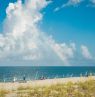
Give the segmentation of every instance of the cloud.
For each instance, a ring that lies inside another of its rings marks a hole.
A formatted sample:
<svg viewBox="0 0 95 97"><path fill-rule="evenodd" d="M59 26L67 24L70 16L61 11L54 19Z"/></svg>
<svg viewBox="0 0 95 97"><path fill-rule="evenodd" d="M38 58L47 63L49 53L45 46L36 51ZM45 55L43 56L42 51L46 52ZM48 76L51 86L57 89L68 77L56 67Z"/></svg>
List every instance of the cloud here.
<svg viewBox="0 0 95 97"><path fill-rule="evenodd" d="M84 45L82 45L81 48L82 54L84 58L89 59L93 59L93 58L87 47Z"/></svg>
<svg viewBox="0 0 95 97"><path fill-rule="evenodd" d="M3 65L6 61L6 65L8 62L14 64L18 63L17 64L21 63L25 65L26 63L31 64L31 62L34 66L34 64L39 65L37 64L44 65L42 64L49 65L73 65L69 62L71 62L71 60L75 62L74 60L76 56L75 55L77 51L76 44L74 43L70 43L68 44L63 42L63 43L56 42L56 41L52 36L48 36L37 26L39 26L39 22L41 22L43 18L43 14L40 12L52 1L40 0L26 0L24 4L22 4L21 0L16 1L18 2L13 3L9 3L9 5L6 10L6 14L7 14L6 18L4 21L4 28L3 33L0 34L0 61ZM92 57L86 46L82 45L81 48L83 56L87 59L91 59ZM77 58L79 57L78 55ZM58 10L57 8L56 10Z"/></svg>
<svg viewBox="0 0 95 97"><path fill-rule="evenodd" d="M95 0L90 0L91 3L95 5Z"/></svg>
<svg viewBox="0 0 95 97"><path fill-rule="evenodd" d="M68 0L68 1L65 5L64 3L62 7L73 6L77 6L85 0Z"/></svg>
<svg viewBox="0 0 95 97"><path fill-rule="evenodd" d="M60 10L65 7L73 6L76 7L84 1L85 0L68 0L67 3L66 3L59 7L56 7L54 10L54 12L56 12Z"/></svg>
<svg viewBox="0 0 95 97"><path fill-rule="evenodd" d="M29 54L37 56L40 55L39 47L43 45L41 39L45 36L41 35L42 32L38 29L37 24L41 20L43 16L40 12L40 10L42 10L49 2L44 1L46 0L40 0L43 2L41 2L38 0L30 0L26 1L24 5L23 6L22 2L19 0L15 3L10 3L6 10L7 17L6 18L4 22L5 22L4 25L4 29L5 27L3 34L0 35L1 36L0 39L1 43L0 45L0 49L1 57L7 57L9 58L11 56L17 58L17 56L22 56L26 55L25 56L29 53ZM34 60L34 57L34 56L31 57L31 58L33 57ZM38 53L35 52L37 51ZM37 58L39 58L38 56ZM35 55L36 54L38 55Z"/></svg>
<svg viewBox="0 0 95 97"><path fill-rule="evenodd" d="M89 5L88 3L87 7L95 7L95 0L89 0Z"/></svg>
<svg viewBox="0 0 95 97"><path fill-rule="evenodd" d="M56 12L60 10L62 8L60 7L56 7L54 10L54 12Z"/></svg>
<svg viewBox="0 0 95 97"><path fill-rule="evenodd" d="M68 45L64 43L58 43L52 38L50 38L50 36L45 35L45 33L40 30L38 26L39 26L38 23L43 19L43 15L41 12L50 2L51 1L41 0L26 0L25 3L26 4L22 4L21 0L19 0L15 3L9 3L9 5L6 10L6 14L7 14L6 18L4 21L4 29L3 33L0 34L0 61L4 61L19 62L32 61L32 63L39 64L37 63L43 64L41 63L51 64L53 64L51 65L62 62L60 63L67 65L65 64L69 64L69 59L73 58L74 57L75 45L73 44Z"/></svg>
<svg viewBox="0 0 95 97"><path fill-rule="evenodd" d="M54 12L56 12L60 10L65 7L68 7L72 6L77 7L82 3L87 1L85 0L68 0L67 3L66 3L61 6L56 7L54 10ZM86 5L84 6L87 7L95 7L95 0L88 0Z"/></svg>
<svg viewBox="0 0 95 97"><path fill-rule="evenodd" d="M69 61L67 60L74 58L74 53L75 55L76 48L74 43L70 43L68 46L66 43L56 43L51 37L48 42L49 42L51 47L53 50L60 58L65 64L70 64L68 63Z"/></svg>

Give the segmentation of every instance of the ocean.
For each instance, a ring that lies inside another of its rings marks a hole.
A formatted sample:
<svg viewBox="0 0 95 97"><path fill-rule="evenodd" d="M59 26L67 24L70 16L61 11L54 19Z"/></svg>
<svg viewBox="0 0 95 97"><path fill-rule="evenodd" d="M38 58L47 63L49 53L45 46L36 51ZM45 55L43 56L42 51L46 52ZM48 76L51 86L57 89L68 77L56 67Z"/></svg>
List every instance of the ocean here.
<svg viewBox="0 0 95 97"><path fill-rule="evenodd" d="M71 76L76 77L80 76L80 74L84 76L85 76L86 72L91 73L94 75L95 75L95 67L73 67L69 66L71 67L59 66L54 66L56 67L52 66L53 67L49 66L36 66L38 67L32 66L25 67L23 66L19 66L15 67L0 67L0 82L5 82L3 81L8 82L14 81L13 80L13 78L16 77L18 81L19 80L22 80L24 75L25 75L27 81L28 80L37 80L41 78L43 75L43 77L51 79L52 78L60 78L69 77Z"/></svg>

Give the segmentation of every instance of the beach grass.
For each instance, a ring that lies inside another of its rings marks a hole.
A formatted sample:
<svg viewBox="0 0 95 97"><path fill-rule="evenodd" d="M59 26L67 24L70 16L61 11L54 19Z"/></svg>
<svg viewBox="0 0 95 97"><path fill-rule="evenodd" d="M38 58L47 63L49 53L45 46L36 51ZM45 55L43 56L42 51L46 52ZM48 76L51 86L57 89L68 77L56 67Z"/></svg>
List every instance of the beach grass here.
<svg viewBox="0 0 95 97"><path fill-rule="evenodd" d="M8 94L11 93L7 90L1 89L0 90L0 97L5 97L7 93Z"/></svg>
<svg viewBox="0 0 95 97"><path fill-rule="evenodd" d="M58 83L53 85L47 86L42 86L44 87L38 86L33 87L29 86L25 87L23 86L19 86L15 91L11 91L11 93L7 91L5 90L0 90L0 97L7 97L5 96L9 94L8 93L10 94L9 95L13 93L16 95L12 97L95 97L95 81L94 79L90 79L84 82L78 82L74 83L70 81L70 82L62 84L63 83ZM10 97L12 96L7 96L9 97Z"/></svg>
<svg viewBox="0 0 95 97"><path fill-rule="evenodd" d="M31 88L25 88L24 90L24 88L19 91L23 91L18 94L18 97L95 97L95 82L94 80L90 80L85 82L81 82L75 83L69 82L66 84L61 84L59 83L55 85L52 85L48 87L37 87L33 88L29 87Z"/></svg>

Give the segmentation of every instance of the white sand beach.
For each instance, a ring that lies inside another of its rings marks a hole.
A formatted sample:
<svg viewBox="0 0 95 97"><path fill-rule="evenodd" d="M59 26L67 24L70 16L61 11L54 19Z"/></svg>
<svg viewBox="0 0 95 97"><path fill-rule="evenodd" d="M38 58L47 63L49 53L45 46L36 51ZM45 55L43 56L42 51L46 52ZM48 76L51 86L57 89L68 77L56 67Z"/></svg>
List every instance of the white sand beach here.
<svg viewBox="0 0 95 97"><path fill-rule="evenodd" d="M95 80L95 76L91 76L87 77L77 77L63 78L50 79L40 80L28 81L25 83L14 82L13 84L12 82L6 83L0 83L0 89L13 90L14 90L21 86L25 87L29 87L27 86L32 87L41 86L39 87L43 86L47 86L54 85L58 83L62 84L70 82L76 83L77 82L84 82L90 79L91 79Z"/></svg>

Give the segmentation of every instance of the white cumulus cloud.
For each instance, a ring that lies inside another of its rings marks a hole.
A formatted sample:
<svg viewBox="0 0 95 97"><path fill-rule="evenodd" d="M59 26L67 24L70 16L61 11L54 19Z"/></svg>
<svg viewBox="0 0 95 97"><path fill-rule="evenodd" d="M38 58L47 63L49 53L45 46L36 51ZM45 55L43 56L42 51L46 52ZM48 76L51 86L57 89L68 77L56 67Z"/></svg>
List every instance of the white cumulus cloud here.
<svg viewBox="0 0 95 97"><path fill-rule="evenodd" d="M54 52L60 57L61 61L62 59L65 64L69 64L68 61L69 59L74 58L74 53L75 55L76 48L74 43L70 43L68 46L66 43L57 43L51 38L50 37L49 42L51 47L54 51Z"/></svg>
<svg viewBox="0 0 95 97"><path fill-rule="evenodd" d="M1 52L0 56L3 57L8 57L8 59L11 55L13 58L13 56L17 58L17 56L24 56L25 54L25 57L28 53L31 54L35 55L35 56L40 55L41 51L39 51L39 47L43 45L45 43L41 43L44 41L42 41L43 35L41 35L41 33L37 26L37 23L41 20L43 16L40 12L41 9L45 7L46 7L46 6L49 2L44 1L46 0L40 0L43 2L41 2L38 0L29 0L24 3L26 4L22 4L21 0L19 0L15 3L10 3L6 10L7 16L4 22L5 22L4 29L5 27L3 34L0 35L1 36L0 39L0 54ZM33 58L34 59L34 55ZM37 58L39 58L38 56ZM32 57L31 58L32 60Z"/></svg>
<svg viewBox="0 0 95 97"><path fill-rule="evenodd" d="M74 56L75 48L76 48L74 43L68 45L64 43L58 43L52 38L51 38L41 31L38 27L38 23L42 20L43 16L43 15L41 12L41 10L47 6L50 2L51 1L41 0L26 0L24 4L22 4L21 0L19 0L15 3L9 3L9 5L6 10L6 14L7 14L6 18L4 22L4 30L2 34L0 34L0 58L1 62L3 60L18 61L29 60L36 61L36 62L40 61L40 62L44 60L48 64L57 63L61 60L63 65L65 63L69 64L69 59L73 58Z"/></svg>
<svg viewBox="0 0 95 97"><path fill-rule="evenodd" d="M89 59L93 59L93 58L87 47L84 45L82 45L81 48L82 54L84 58Z"/></svg>

